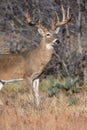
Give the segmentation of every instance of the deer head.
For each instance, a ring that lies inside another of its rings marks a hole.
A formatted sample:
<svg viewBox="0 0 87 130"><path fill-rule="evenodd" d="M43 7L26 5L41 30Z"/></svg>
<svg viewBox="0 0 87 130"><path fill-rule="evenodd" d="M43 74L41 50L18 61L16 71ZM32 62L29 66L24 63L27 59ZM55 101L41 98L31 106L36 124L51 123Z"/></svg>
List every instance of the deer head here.
<svg viewBox="0 0 87 130"><path fill-rule="evenodd" d="M45 47L46 46L48 49L52 49L54 44L57 39L57 34L59 33L60 27L66 24L71 20L71 16L69 14L69 10L68 8L67 14L68 15L66 15L63 5L61 4L62 15L62 19L61 22L57 13L56 14L57 21L56 24L54 20L52 20L51 25L51 29L48 29L43 26L41 22L41 21L40 19L37 25L36 25L33 23L29 14L27 10L27 12L25 16L27 21L30 25L33 25L37 27L38 29L38 31L42 37L42 40L41 41Z"/></svg>

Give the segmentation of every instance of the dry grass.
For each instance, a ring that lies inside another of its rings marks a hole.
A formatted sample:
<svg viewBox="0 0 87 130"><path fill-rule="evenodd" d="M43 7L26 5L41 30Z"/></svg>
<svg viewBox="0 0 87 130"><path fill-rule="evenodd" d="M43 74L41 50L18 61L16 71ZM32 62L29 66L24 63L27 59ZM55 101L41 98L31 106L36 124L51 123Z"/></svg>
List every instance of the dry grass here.
<svg viewBox="0 0 87 130"><path fill-rule="evenodd" d="M85 82L84 83L82 87L83 89L87 90L87 81Z"/></svg>
<svg viewBox="0 0 87 130"><path fill-rule="evenodd" d="M51 84L49 80L50 79L43 79L40 83L40 91L47 92L48 88L48 86L49 88Z"/></svg>
<svg viewBox="0 0 87 130"><path fill-rule="evenodd" d="M4 87L1 89L4 91L10 92L14 92L18 93L18 92L20 93L24 93L26 90L26 83L23 81L19 82L17 82L5 83Z"/></svg>
<svg viewBox="0 0 87 130"><path fill-rule="evenodd" d="M49 98L46 93L45 97L44 95L43 97L44 99L42 104L46 104L44 106L44 111L50 111L50 112L54 111L58 112L62 113L60 112L65 112L66 114L66 112L71 114L71 115L75 114L78 115L82 115L86 113L87 113L87 91L84 90L87 90L87 83L85 82L79 91L79 93L76 93L72 94L72 97L76 99L77 100L74 104L73 102L70 106L68 106L68 102L69 96L70 94L64 91L61 91L58 98L54 97L56 96ZM48 87L50 86L50 82L49 79L44 79L40 84L41 91L45 92L44 91L47 93ZM63 84L65 81L62 81ZM58 82L57 80L54 81Z"/></svg>
<svg viewBox="0 0 87 130"><path fill-rule="evenodd" d="M72 114L76 114L80 115L86 113L87 113L87 91L84 90L87 89L87 85L86 83L82 86L83 90L82 88L79 93L73 94L74 97L78 99L79 99L77 103L75 104L70 105L72 106L68 106L67 103L69 97L65 92L61 91L58 98L57 98L54 96L50 98L50 96L49 98L47 92L49 85L50 87L50 83L49 79L43 79L40 84L40 88L41 104L41 110L45 112L52 112L54 111L59 112L61 113L62 111L65 112ZM18 108L17 109L22 111L23 112L28 112L30 111L35 112L35 108L34 110L31 102L29 98L29 94L26 91L26 86L25 82L18 82L16 83L9 83L5 84L5 85L1 92L0 93L0 97L5 105L7 105L7 104L14 107L14 106Z"/></svg>

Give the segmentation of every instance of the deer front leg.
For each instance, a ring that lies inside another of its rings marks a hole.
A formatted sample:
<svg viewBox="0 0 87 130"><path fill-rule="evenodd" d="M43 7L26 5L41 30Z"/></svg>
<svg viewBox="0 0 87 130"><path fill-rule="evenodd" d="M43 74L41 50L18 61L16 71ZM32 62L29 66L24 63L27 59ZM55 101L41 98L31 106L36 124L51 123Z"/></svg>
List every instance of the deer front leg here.
<svg viewBox="0 0 87 130"><path fill-rule="evenodd" d="M33 88L34 99L34 103L35 101L36 106L39 106L40 102L39 91L39 79L34 79L33 84L32 82Z"/></svg>
<svg viewBox="0 0 87 130"><path fill-rule="evenodd" d="M34 81L31 77L29 78L30 77L26 78L26 80L29 92L29 98L32 103L34 100L34 104L36 104L36 106L39 106L40 102L39 91L39 79L34 79Z"/></svg>
<svg viewBox="0 0 87 130"><path fill-rule="evenodd" d="M29 93L28 96L31 103L35 103L34 102L33 90L32 83L32 78L30 77L28 77L24 80L26 80L27 92Z"/></svg>

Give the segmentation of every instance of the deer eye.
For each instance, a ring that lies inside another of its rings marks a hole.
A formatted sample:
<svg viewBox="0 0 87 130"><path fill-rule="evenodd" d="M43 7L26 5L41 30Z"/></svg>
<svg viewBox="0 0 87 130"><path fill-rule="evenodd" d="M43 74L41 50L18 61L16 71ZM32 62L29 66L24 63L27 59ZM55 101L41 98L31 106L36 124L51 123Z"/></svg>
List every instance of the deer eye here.
<svg viewBox="0 0 87 130"><path fill-rule="evenodd" d="M48 33L45 35L49 38L52 36L50 35L52 34Z"/></svg>

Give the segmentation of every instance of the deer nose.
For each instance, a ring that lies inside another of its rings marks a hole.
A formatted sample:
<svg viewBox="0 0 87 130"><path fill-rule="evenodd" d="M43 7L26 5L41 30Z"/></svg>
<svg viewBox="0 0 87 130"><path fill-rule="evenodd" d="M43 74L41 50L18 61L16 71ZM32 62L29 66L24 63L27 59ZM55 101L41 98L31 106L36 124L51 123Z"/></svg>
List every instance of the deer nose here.
<svg viewBox="0 0 87 130"><path fill-rule="evenodd" d="M57 39L55 43L58 44L60 43L60 40Z"/></svg>
<svg viewBox="0 0 87 130"><path fill-rule="evenodd" d="M57 39L54 45L59 45L60 41Z"/></svg>
<svg viewBox="0 0 87 130"><path fill-rule="evenodd" d="M51 45L54 46L56 44L58 43L56 43L58 39L56 39L58 38L54 39Z"/></svg>
<svg viewBox="0 0 87 130"><path fill-rule="evenodd" d="M53 44L53 46L58 45L60 42L57 38Z"/></svg>

